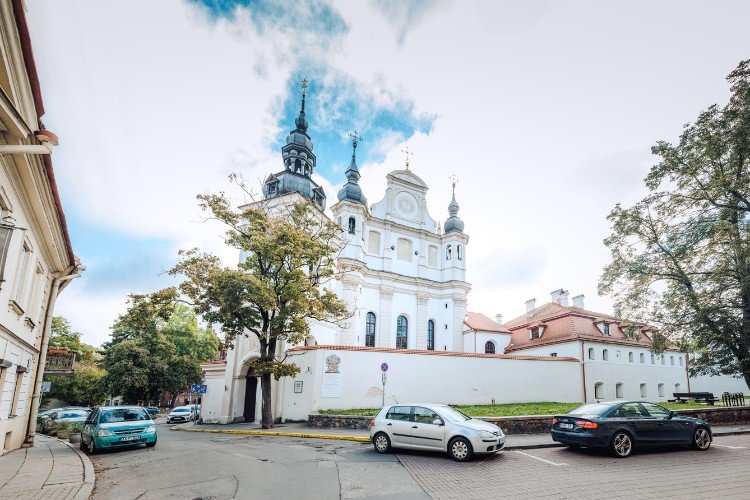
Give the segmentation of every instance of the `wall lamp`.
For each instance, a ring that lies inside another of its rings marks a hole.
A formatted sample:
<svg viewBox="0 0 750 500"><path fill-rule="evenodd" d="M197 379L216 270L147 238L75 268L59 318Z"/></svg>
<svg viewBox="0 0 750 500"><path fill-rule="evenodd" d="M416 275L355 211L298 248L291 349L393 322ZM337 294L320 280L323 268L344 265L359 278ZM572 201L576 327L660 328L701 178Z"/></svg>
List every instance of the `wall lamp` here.
<svg viewBox="0 0 750 500"><path fill-rule="evenodd" d="M4 144L0 145L0 154L51 154L53 147L58 145L59 141L57 135L47 130L39 130L33 134L40 143L41 144L20 144L16 145L12 144Z"/></svg>

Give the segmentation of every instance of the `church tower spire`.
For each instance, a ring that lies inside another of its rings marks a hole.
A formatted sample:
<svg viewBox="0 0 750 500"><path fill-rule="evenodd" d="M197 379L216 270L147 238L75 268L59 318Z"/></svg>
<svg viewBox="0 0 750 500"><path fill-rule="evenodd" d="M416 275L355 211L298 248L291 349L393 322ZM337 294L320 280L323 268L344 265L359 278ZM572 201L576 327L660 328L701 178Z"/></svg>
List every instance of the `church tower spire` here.
<svg viewBox="0 0 750 500"><path fill-rule="evenodd" d="M301 106L300 111L295 121L295 129L289 132L285 144L281 149L285 171L269 176L264 183L264 198L271 198L289 193L296 192L316 203L321 209L325 208L325 194L322 187L317 185L311 178L316 164L316 158L313 152L313 143L307 132L308 128L308 123L305 112L305 107L308 84L308 79L303 79L301 83Z"/></svg>
<svg viewBox="0 0 750 500"><path fill-rule="evenodd" d="M367 201L357 181L361 178L356 162L356 149L362 138L357 133L357 129L348 135L352 141L352 156L350 164L345 173L348 182L338 191L338 200L341 201L347 200L367 206Z"/></svg>
<svg viewBox="0 0 750 500"><path fill-rule="evenodd" d="M455 187L457 183L457 178L453 176L451 177L452 183L452 199L448 207L450 217L444 222L444 233L448 233L452 231L463 232L464 228L464 223L457 215L459 210L459 206L455 197Z"/></svg>

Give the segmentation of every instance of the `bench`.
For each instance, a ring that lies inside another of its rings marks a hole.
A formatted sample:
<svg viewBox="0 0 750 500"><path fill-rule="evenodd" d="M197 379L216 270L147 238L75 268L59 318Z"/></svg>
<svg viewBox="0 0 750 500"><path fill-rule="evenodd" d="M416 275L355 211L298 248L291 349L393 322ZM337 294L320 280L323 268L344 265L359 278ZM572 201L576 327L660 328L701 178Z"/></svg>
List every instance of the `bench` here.
<svg viewBox="0 0 750 500"><path fill-rule="evenodd" d="M675 402L684 403L691 400L698 402L703 401L710 405L714 405L715 402L721 400L719 398L715 398L713 393L707 392L674 392L673 395L674 399L668 400L670 402Z"/></svg>

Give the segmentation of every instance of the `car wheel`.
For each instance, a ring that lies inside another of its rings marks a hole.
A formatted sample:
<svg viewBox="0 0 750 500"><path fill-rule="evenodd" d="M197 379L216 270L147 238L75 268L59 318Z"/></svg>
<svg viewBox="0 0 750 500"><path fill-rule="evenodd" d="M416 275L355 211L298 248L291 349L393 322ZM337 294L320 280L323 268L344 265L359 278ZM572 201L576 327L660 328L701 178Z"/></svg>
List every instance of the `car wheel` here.
<svg viewBox="0 0 750 500"><path fill-rule="evenodd" d="M469 441L464 438L460 437L452 440L449 444L448 451L451 458L456 461L463 462L470 460L473 456L473 449Z"/></svg>
<svg viewBox="0 0 750 500"><path fill-rule="evenodd" d="M79 444L79 447L80 449L85 451L86 450L86 446L82 438Z"/></svg>
<svg viewBox="0 0 750 500"><path fill-rule="evenodd" d="M630 435L626 432L617 432L614 436L611 443L611 450L615 456L619 458L623 458L628 457L631 453L633 449L634 444L632 439Z"/></svg>
<svg viewBox="0 0 750 500"><path fill-rule="evenodd" d="M375 449L378 453L384 454L389 452L391 448L390 440L388 436L384 433L380 432L375 435L373 439L373 445Z"/></svg>
<svg viewBox="0 0 750 500"><path fill-rule="evenodd" d="M90 442L87 447L87 450L90 455L91 455L95 454L97 450L95 445L95 441L92 436L92 438Z"/></svg>
<svg viewBox="0 0 750 500"><path fill-rule="evenodd" d="M704 427L697 427L694 431L693 435L692 446L693 448L701 451L705 451L710 447L711 443L711 437L709 431Z"/></svg>

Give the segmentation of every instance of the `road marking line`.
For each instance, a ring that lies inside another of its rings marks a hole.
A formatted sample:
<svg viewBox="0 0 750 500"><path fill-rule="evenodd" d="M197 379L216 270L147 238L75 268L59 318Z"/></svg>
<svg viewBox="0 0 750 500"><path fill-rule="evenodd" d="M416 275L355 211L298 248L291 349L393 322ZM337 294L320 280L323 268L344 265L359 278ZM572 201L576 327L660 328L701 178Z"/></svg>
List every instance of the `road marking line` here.
<svg viewBox="0 0 750 500"><path fill-rule="evenodd" d="M718 447L722 447L732 449L746 449L746 447L738 446L731 446L727 445L713 444L713 446Z"/></svg>
<svg viewBox="0 0 750 500"><path fill-rule="evenodd" d="M569 464L563 463L557 463L546 460L518 450L515 450L515 452L526 456L546 463L551 465L558 466L566 466Z"/></svg>

